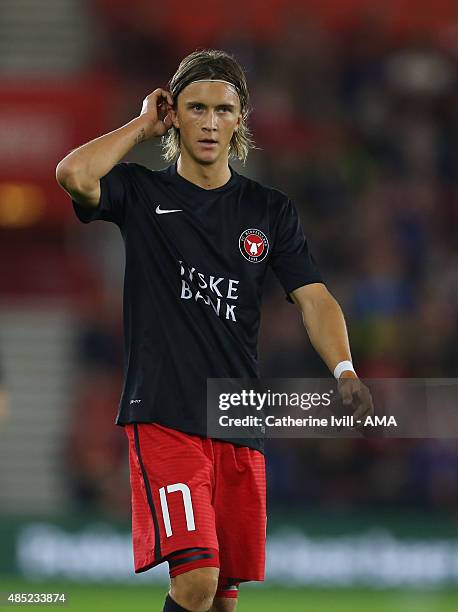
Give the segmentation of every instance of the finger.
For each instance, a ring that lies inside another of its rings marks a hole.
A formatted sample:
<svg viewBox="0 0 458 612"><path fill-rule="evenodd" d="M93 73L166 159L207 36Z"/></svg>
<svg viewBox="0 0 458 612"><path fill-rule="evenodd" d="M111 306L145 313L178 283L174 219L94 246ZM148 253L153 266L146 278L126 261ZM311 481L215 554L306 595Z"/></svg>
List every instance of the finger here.
<svg viewBox="0 0 458 612"><path fill-rule="evenodd" d="M367 414L373 414L374 412L374 408L373 403L372 396L368 388L363 385L361 389L358 393L358 395L360 399L361 404L365 406L366 408Z"/></svg>
<svg viewBox="0 0 458 612"><path fill-rule="evenodd" d="M355 420L363 418L365 416L367 409L367 403L362 393L361 394L359 390L355 392L354 400L355 398L355 410L353 415Z"/></svg>
<svg viewBox="0 0 458 612"><path fill-rule="evenodd" d="M162 90L159 88L157 88L145 98L150 100L153 99L157 102L162 96Z"/></svg>
<svg viewBox="0 0 458 612"><path fill-rule="evenodd" d="M172 106L173 104L173 99L171 95L167 90L160 88L158 90L154 90L159 92L159 97L167 104Z"/></svg>
<svg viewBox="0 0 458 612"><path fill-rule="evenodd" d="M172 127L172 119L170 115L171 114L167 114L163 121L167 131Z"/></svg>
<svg viewBox="0 0 458 612"><path fill-rule="evenodd" d="M170 112L173 109L168 102L164 99L163 99L157 104L158 110L162 116L161 118L164 119Z"/></svg>
<svg viewBox="0 0 458 612"><path fill-rule="evenodd" d="M369 413L372 417L373 416L375 412L374 410L374 406L372 397L370 393L368 393L367 403L368 405L368 415Z"/></svg>
<svg viewBox="0 0 458 612"><path fill-rule="evenodd" d="M354 394L353 379L339 379L339 392L341 396L343 404L347 406L353 403L353 392Z"/></svg>
<svg viewBox="0 0 458 612"><path fill-rule="evenodd" d="M355 420L359 419L364 420L368 416L373 416L374 412L373 404L372 401L372 397L368 391L360 401L360 404L354 414Z"/></svg>
<svg viewBox="0 0 458 612"><path fill-rule="evenodd" d="M363 404L362 404L358 406L353 415L355 423L359 420L363 421L367 415L368 411L368 409L367 405Z"/></svg>
<svg viewBox="0 0 458 612"><path fill-rule="evenodd" d="M166 105L167 101L164 90L159 88L155 90L150 94L149 94L145 100L149 108L154 107L160 109L162 105Z"/></svg>
<svg viewBox="0 0 458 612"><path fill-rule="evenodd" d="M168 109L166 104L163 100L159 99L157 102L157 109L159 117L163 120L167 114L168 113Z"/></svg>

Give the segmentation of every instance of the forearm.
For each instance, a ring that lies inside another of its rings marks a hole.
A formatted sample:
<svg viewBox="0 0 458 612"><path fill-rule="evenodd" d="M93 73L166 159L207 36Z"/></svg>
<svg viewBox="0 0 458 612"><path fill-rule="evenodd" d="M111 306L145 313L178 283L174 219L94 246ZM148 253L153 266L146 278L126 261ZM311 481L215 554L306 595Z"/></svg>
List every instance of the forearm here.
<svg viewBox="0 0 458 612"><path fill-rule="evenodd" d="M145 138L146 131L145 118L141 116L134 119L125 125L115 130L97 138L83 145L69 153L57 166L56 175L58 181L64 189L85 191L109 172L134 146Z"/></svg>
<svg viewBox="0 0 458 612"><path fill-rule="evenodd" d="M342 311L338 303L328 291L326 297L316 301L312 301L302 306L302 312L304 324L312 344L332 373L339 362L348 360L351 361L351 355L346 324Z"/></svg>
<svg viewBox="0 0 458 612"><path fill-rule="evenodd" d="M9 412L8 407L8 397L6 392L1 386L0 389L0 425L2 421L2 420L6 418L7 417Z"/></svg>

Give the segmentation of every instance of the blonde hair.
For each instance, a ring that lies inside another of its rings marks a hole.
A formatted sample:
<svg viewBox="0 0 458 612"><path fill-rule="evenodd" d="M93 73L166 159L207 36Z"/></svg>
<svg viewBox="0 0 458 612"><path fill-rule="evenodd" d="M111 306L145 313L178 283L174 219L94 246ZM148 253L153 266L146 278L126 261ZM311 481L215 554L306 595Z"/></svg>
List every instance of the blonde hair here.
<svg viewBox="0 0 458 612"><path fill-rule="evenodd" d="M245 75L243 70L234 57L221 50L202 50L193 52L182 60L177 70L168 84L168 88L172 95L175 105L180 92L191 83L198 80L223 80L232 84L237 92L240 102L242 119L238 128L233 134L229 147L229 158L237 158L245 164L250 149L255 148L255 144L247 124L249 109L249 94ZM162 139L163 156L167 162L174 162L180 155L180 131L173 126Z"/></svg>

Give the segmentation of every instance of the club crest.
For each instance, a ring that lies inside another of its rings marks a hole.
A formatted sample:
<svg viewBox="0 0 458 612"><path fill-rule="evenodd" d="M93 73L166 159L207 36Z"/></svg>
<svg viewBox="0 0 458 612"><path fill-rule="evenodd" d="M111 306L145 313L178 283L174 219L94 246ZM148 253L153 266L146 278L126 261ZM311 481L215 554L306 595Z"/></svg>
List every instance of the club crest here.
<svg viewBox="0 0 458 612"><path fill-rule="evenodd" d="M269 243L266 235L260 230L251 228L242 232L239 239L239 248L241 253L245 259L253 263L258 263L265 259L268 253L269 247Z"/></svg>

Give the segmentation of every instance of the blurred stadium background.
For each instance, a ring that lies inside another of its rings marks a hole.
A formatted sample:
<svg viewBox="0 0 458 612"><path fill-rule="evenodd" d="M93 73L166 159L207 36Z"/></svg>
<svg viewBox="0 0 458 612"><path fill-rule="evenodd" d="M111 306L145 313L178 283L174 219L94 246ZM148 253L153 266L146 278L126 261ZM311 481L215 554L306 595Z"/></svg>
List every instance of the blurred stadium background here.
<svg viewBox="0 0 458 612"><path fill-rule="evenodd" d="M144 95L165 84L182 56L198 47L215 47L234 52L247 70L252 96L251 124L258 146L243 172L288 192L298 205L311 244L329 287L346 311L357 370L366 377L456 377L458 369L457 283L458 149L458 25L456 0L302 0L233 0L229 3L129 0L11 0L1 0L0 19L0 591L67 589L73 610L160 609L167 574L164 568L136 577L132 575L127 455L123 431L113 425L122 380L121 296L123 269L122 243L116 228L102 223L82 227L73 215L70 202L54 181L55 165L70 149L138 115ZM350 440L275 440L268 445L270 519L266 587L243 587L239 610L440 612L458 609L458 449L456 440ZM326 373L310 347L295 309L286 303L277 283L269 279L264 305L261 338L262 373L267 376L320 376ZM138 146L127 159L155 168L164 166L157 141Z"/></svg>

